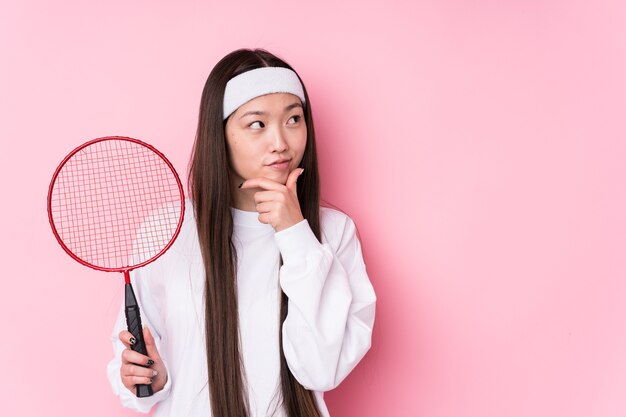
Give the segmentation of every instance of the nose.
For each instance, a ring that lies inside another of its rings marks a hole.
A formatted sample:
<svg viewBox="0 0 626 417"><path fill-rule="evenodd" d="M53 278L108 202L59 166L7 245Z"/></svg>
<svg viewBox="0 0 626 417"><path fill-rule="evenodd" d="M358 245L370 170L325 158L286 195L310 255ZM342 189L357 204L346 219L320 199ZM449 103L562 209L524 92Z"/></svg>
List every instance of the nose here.
<svg viewBox="0 0 626 417"><path fill-rule="evenodd" d="M280 128L277 128L272 134L271 138L272 142L272 149L278 153L280 153L286 150L287 150L288 146L284 134Z"/></svg>

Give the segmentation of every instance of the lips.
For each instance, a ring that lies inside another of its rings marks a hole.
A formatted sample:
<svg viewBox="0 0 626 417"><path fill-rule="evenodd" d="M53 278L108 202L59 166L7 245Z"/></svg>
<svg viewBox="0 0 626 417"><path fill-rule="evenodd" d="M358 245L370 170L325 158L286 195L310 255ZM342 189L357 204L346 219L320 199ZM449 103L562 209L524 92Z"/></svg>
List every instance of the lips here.
<svg viewBox="0 0 626 417"><path fill-rule="evenodd" d="M268 164L270 166L280 164L286 162L288 162L292 159L280 159Z"/></svg>

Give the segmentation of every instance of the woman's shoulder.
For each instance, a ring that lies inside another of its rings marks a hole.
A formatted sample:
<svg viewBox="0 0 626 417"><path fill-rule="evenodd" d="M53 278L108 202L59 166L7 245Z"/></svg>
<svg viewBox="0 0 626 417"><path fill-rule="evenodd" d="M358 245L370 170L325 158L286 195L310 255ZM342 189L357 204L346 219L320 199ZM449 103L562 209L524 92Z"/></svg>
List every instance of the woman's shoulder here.
<svg viewBox="0 0 626 417"><path fill-rule="evenodd" d="M338 245L342 241L353 238L355 234L356 228L355 224L351 217L346 213L338 208L326 206L320 206L320 222L321 232L326 241L330 243L335 243Z"/></svg>
<svg viewBox="0 0 626 417"><path fill-rule="evenodd" d="M184 253L193 252L197 245L197 231L195 214L193 202L190 198L185 198L184 205L183 219L177 239L173 245L176 246L175 250Z"/></svg>
<svg viewBox="0 0 626 417"><path fill-rule="evenodd" d="M348 214L338 208L334 207L326 206L320 206L320 221L332 224L346 223L352 220Z"/></svg>
<svg viewBox="0 0 626 417"><path fill-rule="evenodd" d="M171 245L165 253L153 263L162 267L167 264L179 262L183 258L183 260L194 257L199 250L198 245L196 223L192 201L188 197L184 201L184 206L182 212L182 221L179 226L177 235L171 237L174 239ZM176 206L176 212L181 209L179 202Z"/></svg>

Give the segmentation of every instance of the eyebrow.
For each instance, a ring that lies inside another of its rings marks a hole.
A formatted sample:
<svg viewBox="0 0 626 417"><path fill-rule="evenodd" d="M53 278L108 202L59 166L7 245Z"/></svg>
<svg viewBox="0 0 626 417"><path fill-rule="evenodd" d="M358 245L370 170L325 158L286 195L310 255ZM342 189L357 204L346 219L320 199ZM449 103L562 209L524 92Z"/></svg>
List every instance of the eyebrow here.
<svg viewBox="0 0 626 417"><path fill-rule="evenodd" d="M240 116L239 119L241 119L247 116L252 115L266 115L267 113L268 112L258 111L248 111ZM302 104L298 102L294 102L284 108L284 112L287 112L297 107L303 108Z"/></svg>

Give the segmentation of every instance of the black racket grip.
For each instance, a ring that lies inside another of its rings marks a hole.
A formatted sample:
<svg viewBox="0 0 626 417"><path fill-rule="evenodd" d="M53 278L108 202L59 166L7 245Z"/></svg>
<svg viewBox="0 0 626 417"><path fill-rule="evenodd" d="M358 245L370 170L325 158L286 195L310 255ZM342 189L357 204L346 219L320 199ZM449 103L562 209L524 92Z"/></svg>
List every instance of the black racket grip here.
<svg viewBox="0 0 626 417"><path fill-rule="evenodd" d="M131 284L126 284L125 293L125 304L126 321L128 330L133 336L136 342L131 347L132 350L147 356L147 351L144 340L140 312ZM140 398L151 396L153 395L153 391L151 385L143 384L136 384L136 395ZM146 365L142 365L140 366L149 367Z"/></svg>

